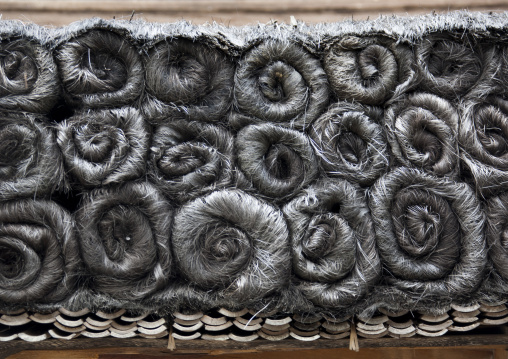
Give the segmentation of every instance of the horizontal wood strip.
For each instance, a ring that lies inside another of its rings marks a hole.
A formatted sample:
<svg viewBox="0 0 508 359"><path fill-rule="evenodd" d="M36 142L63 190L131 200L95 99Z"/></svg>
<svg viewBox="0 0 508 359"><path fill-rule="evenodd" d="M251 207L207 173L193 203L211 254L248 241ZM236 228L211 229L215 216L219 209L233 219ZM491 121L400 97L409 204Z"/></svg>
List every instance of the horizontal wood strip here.
<svg viewBox="0 0 508 359"><path fill-rule="evenodd" d="M505 0L456 0L452 2L445 0L428 0L424 2L416 0L358 0L354 1L346 0L318 0L314 1L298 0L281 0L277 1L265 0L210 0L170 1L155 0L139 1L135 0L115 1L110 0L100 1L63 1L59 0L51 1L42 1L28 0L22 1L0 0L0 11L59 12L73 13L78 12L121 12L134 10L142 13L152 12L156 13L167 12L192 13L246 13L250 12L257 13L296 13L312 11L317 12L376 12L421 10L422 8L440 10L471 8L500 9L508 8Z"/></svg>

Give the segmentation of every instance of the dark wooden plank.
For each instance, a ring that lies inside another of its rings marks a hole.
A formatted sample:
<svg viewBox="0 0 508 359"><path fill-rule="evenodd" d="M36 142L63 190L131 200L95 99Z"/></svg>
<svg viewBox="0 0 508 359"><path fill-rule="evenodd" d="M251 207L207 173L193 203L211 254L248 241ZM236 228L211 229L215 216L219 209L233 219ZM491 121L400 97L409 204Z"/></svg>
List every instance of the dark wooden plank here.
<svg viewBox="0 0 508 359"><path fill-rule="evenodd" d="M148 0L144 1L130 0L79 1L73 0L68 1L60 0L44 1L30 0L18 1L0 0L0 10L5 11L48 11L71 12L86 12L90 11L109 12L130 11L134 10L144 12L172 12L176 11L190 13L203 12L240 13L244 12L269 13L295 13L313 11L325 12L330 11L398 11L405 11L413 9L419 9L423 7L446 10L450 8L487 7L492 9L506 7L506 0L456 0L452 1L444 0L428 0L423 2L416 0L359 0L355 1L343 0L317 0L313 1L301 0L280 0L276 1L266 0L203 0L175 1Z"/></svg>
<svg viewBox="0 0 508 359"><path fill-rule="evenodd" d="M322 349L291 351L252 352L242 351L224 353L220 357L224 359L259 359L262 355L262 359L304 359L312 357L323 359L347 359L351 358L358 359L436 359L444 358L451 359L473 358L478 359L492 359L496 349L488 348L434 348L430 349L412 348L365 348L357 352L353 352L346 348ZM39 359L150 359L164 359L177 357L181 359L201 359L208 354L158 353L153 350L141 349L134 350L123 348L106 350L62 351L26 351L10 357L10 359L31 359L35 357Z"/></svg>
<svg viewBox="0 0 508 359"><path fill-rule="evenodd" d="M316 349L349 348L349 339L335 340L320 339L312 342L304 342L292 339L288 339L281 342L272 342L264 340L256 340L252 342L244 343L230 341L222 342L216 342L200 340L186 341L176 341L177 350L172 353L187 354L185 353L196 354L202 353L211 354L221 354L247 350L251 352L288 351ZM155 352L161 354L170 352L167 348L167 339L141 339L137 338L125 339L106 338L101 339L78 338L69 341L49 340L37 343L29 343L18 340L0 344L0 358L5 358L10 355L26 350L76 350L80 349L121 347L128 348L154 348ZM503 348L508 347L508 336L504 334L479 334L475 335L448 335L436 338L416 337L400 339L391 338L369 339L359 339L360 348L398 348L402 347L421 348L446 347L499 346Z"/></svg>

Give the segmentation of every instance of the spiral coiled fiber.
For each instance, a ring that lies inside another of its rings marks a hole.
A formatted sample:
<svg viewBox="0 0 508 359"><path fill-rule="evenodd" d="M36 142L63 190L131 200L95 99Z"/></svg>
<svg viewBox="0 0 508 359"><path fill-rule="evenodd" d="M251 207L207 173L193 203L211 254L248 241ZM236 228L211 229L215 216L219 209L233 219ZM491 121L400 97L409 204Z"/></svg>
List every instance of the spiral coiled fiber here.
<svg viewBox="0 0 508 359"><path fill-rule="evenodd" d="M365 296L380 279L381 268L372 221L365 197L359 188L344 180L323 180L309 187L285 206L283 210L289 224L294 272L298 279L298 287L308 299L318 306L335 309L350 307Z"/></svg>
<svg viewBox="0 0 508 359"><path fill-rule="evenodd" d="M167 196L175 202L184 202L222 187L233 185L234 176L233 169L234 161L233 156L234 152L233 148L234 140L232 135L226 130L220 127L200 122L177 120L164 125L157 126L154 131L150 151L149 174L151 181Z"/></svg>
<svg viewBox="0 0 508 359"><path fill-rule="evenodd" d="M495 76L496 68L494 54L494 48L477 43L472 37L466 35L454 36L446 34L433 34L426 37L416 44L415 53L420 85L422 89L449 100L455 100L478 87L483 86L481 82L486 80L485 75Z"/></svg>
<svg viewBox="0 0 508 359"><path fill-rule="evenodd" d="M290 42L284 41L266 41L250 50L239 62L235 76L235 104L240 113L254 118L252 122L267 121L285 124L301 129L306 127L324 110L328 103L328 81L319 60L308 53L302 48Z"/></svg>
<svg viewBox="0 0 508 359"><path fill-rule="evenodd" d="M379 253L389 275L385 278L398 289L424 301L434 297L455 299L467 296L478 288L482 281L487 262L487 250L484 232L485 215L471 188L465 184L439 178L414 169L400 167L380 178L373 186L370 198L370 206L376 230Z"/></svg>
<svg viewBox="0 0 508 359"><path fill-rule="evenodd" d="M178 267L185 279L202 289L222 291L222 295L240 305L258 300L271 293L282 289L288 284L290 275L290 254L288 246L288 229L282 213L275 207L239 190L220 190L185 204L176 213L173 226L172 247Z"/></svg>
<svg viewBox="0 0 508 359"><path fill-rule="evenodd" d="M90 110L79 113L58 125L57 141L62 153L67 171L80 186L89 188L136 179L145 174L150 135L147 123L137 110L129 107L119 109L105 110Z"/></svg>
<svg viewBox="0 0 508 359"><path fill-rule="evenodd" d="M73 222L70 214L65 210L53 202L41 200L20 199L14 202L0 203L0 301L9 305L25 305L35 303L49 303L56 302L66 299L73 291L77 284L78 279L77 275L81 260Z"/></svg>
<svg viewBox="0 0 508 359"><path fill-rule="evenodd" d="M361 37L347 36L342 38L327 49L324 59L324 66L332 88L338 98L370 105L381 105L392 98L398 96L408 90L413 83L415 77L414 60L414 55L408 46L400 44L390 38L365 36Z"/></svg>
<svg viewBox="0 0 508 359"><path fill-rule="evenodd" d="M56 190L63 187L64 173L62 158L55 140L55 135L49 128L46 117L14 112L0 112L0 201L15 200L26 197L48 197Z"/></svg>
<svg viewBox="0 0 508 359"><path fill-rule="evenodd" d="M90 108L119 107L130 104L141 95L144 85L144 70L140 56L134 46L124 37L111 31L105 30L92 30L73 38L59 46L56 52L56 58L66 101L72 106Z"/></svg>
<svg viewBox="0 0 508 359"><path fill-rule="evenodd" d="M386 109L385 119L387 127L388 140L396 159L404 166L413 167L438 176L448 176L452 178L458 173L459 158L457 138L458 132L458 115L454 106L447 101L435 95L423 93L415 93Z"/></svg>
<svg viewBox="0 0 508 359"><path fill-rule="evenodd" d="M488 200L486 207L487 221L487 230L486 235L489 248L489 255L496 271L503 279L508 284L508 201L508 194L505 192Z"/></svg>
<svg viewBox="0 0 508 359"><path fill-rule="evenodd" d="M166 40L159 43L149 52L146 62L146 86L148 94L143 108L151 122L167 122L171 119L177 118L208 122L216 122L222 120L231 105L233 90L234 62L223 53L215 49L183 39Z"/></svg>
<svg viewBox="0 0 508 359"><path fill-rule="evenodd" d="M107 294L116 299L131 300L139 300L165 287L173 275L172 268L172 257L169 238L170 238L173 209L156 188L147 183L127 183L120 186L94 190L84 196L82 203L76 213L76 218L80 247L87 273L88 281L93 291Z"/></svg>
<svg viewBox="0 0 508 359"><path fill-rule="evenodd" d="M508 187L508 102L502 98L490 97L484 100L467 102L462 107L461 119L459 135L459 143L462 149L461 158L470 172L478 190L485 198Z"/></svg>
<svg viewBox="0 0 508 359"><path fill-rule="evenodd" d="M316 176L318 171L315 156L309 140L305 135L297 131L270 124L262 124L260 125L251 125L244 128L238 133L236 140L236 147L239 165L240 169L261 194L277 201L286 199L311 182Z"/></svg>
<svg viewBox="0 0 508 359"><path fill-rule="evenodd" d="M344 102L333 105L309 127L309 134L321 164L327 175L334 177L340 177L364 186L370 185L383 173L390 167L390 156L385 135L382 124L383 118L383 109Z"/></svg>
<svg viewBox="0 0 508 359"><path fill-rule="evenodd" d="M18 110L43 114L49 112L59 98L60 92L60 87L57 74L56 65L50 52L39 43L34 40L20 39L9 41L0 41L0 108L11 110Z"/></svg>

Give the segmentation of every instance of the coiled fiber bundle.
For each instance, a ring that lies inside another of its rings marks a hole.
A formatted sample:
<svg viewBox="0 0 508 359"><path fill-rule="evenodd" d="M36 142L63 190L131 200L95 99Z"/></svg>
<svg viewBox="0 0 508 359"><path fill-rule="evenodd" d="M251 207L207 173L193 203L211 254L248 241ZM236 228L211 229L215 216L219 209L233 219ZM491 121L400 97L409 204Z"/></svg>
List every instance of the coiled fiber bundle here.
<svg viewBox="0 0 508 359"><path fill-rule="evenodd" d="M186 280L204 290L214 290L221 291L229 305L243 305L254 302L273 292L279 291L288 285L290 274L290 257L288 245L288 229L282 213L276 208L240 190L220 190L183 205L175 215L172 240L172 246L178 268Z"/></svg>
<svg viewBox="0 0 508 359"><path fill-rule="evenodd" d="M56 58L66 101L73 106L91 108L118 107L131 104L135 100L140 97L144 86L144 70L140 56L132 44L124 37L111 31L99 30L92 30L66 41L56 49Z"/></svg>
<svg viewBox="0 0 508 359"><path fill-rule="evenodd" d="M4 109L25 111L36 113L45 113L49 112L58 100L60 93L60 87L57 75L56 65L49 50L45 48L36 40L22 39L7 41L5 40L0 42L0 107ZM7 34L0 34L2 38Z"/></svg>
<svg viewBox="0 0 508 359"><path fill-rule="evenodd" d="M183 39L168 39L159 43L148 53L146 61L146 86L148 94L145 99L144 110L151 122L168 122L176 118L187 119L209 122L216 122L222 120L231 105L233 90L234 62L221 51Z"/></svg>
<svg viewBox="0 0 508 359"><path fill-rule="evenodd" d="M403 309L442 313L451 304L508 300L505 226L508 174L508 110L506 95L508 14L477 14L463 13L314 25L274 24L235 28L217 25L149 24L142 21L88 20L55 30L0 21L0 180L0 309L27 306L49 310L58 307L139 310L165 314L178 310L204 310L216 307L297 313L325 312L335 316L368 313L384 305L395 311Z"/></svg>
<svg viewBox="0 0 508 359"><path fill-rule="evenodd" d="M506 189L508 177L508 102L502 98L494 97L489 97L484 100L476 100L465 103L462 108L462 119L459 136L459 141L462 148L462 159L469 170L474 181L477 189L484 197Z"/></svg>
<svg viewBox="0 0 508 359"><path fill-rule="evenodd" d="M47 197L63 186L64 172L62 158L55 141L55 136L47 124L47 119L41 116L12 112L0 112L0 201L15 200L26 197Z"/></svg>
<svg viewBox="0 0 508 359"><path fill-rule="evenodd" d="M85 277L93 290L107 294L116 299L138 300L165 287L172 275L172 256L169 244L172 216L172 208L156 188L146 183L126 183L121 186L94 190L85 196L81 205L76 214L76 219L81 251L86 269Z"/></svg>
<svg viewBox="0 0 508 359"><path fill-rule="evenodd" d="M390 274L385 279L397 289L409 294L416 300L425 301L434 298L446 298L457 299L468 296L479 287L483 279L486 265L487 249L484 234L485 216L472 190L465 184L432 176L417 170L401 167L380 178L372 188L370 203L373 219L376 225L377 243L384 266Z"/></svg>
<svg viewBox="0 0 508 359"><path fill-rule="evenodd" d="M324 59L325 69L330 81L332 89L338 98L370 105L381 105L392 98L395 98L409 89L414 83L415 74L414 63L414 55L407 45L399 44L389 37L362 36L364 37L346 36L333 43L327 50Z"/></svg>
<svg viewBox="0 0 508 359"><path fill-rule="evenodd" d="M309 133L316 152L320 158L322 167L330 177L341 177L361 185L370 185L383 173L390 167L390 156L385 133L382 126L383 114L383 109L344 102L333 105L310 126Z"/></svg>
<svg viewBox="0 0 508 359"><path fill-rule="evenodd" d="M300 195L282 208L289 223L294 273L299 280L298 286L309 300L319 306L336 310L349 307L366 295L379 280L381 269L379 257L377 250L374 229L365 197L360 189L344 180L324 180L309 187Z"/></svg>
<svg viewBox="0 0 508 359"><path fill-rule="evenodd" d="M70 175L80 186L89 188L136 179L145 174L150 134L149 136L149 128L137 109L126 107L122 109L86 111L76 114L60 124L58 128L57 141L63 155L66 168Z"/></svg>
<svg viewBox="0 0 508 359"><path fill-rule="evenodd" d="M152 138L152 144L150 148L149 175L152 182L167 196L176 202L183 202L212 191L215 189L232 185L234 176L233 169L233 148L234 140L232 135L226 130L220 127L209 124L192 121L178 120L164 125L156 126Z"/></svg>
<svg viewBox="0 0 508 359"><path fill-rule="evenodd" d="M288 41L266 41L248 52L240 61L235 76L235 104L240 113L252 118L244 121L254 122L265 121L284 124L301 129L309 125L324 109L328 102L328 84L326 76L319 60L300 47Z"/></svg>
<svg viewBox="0 0 508 359"><path fill-rule="evenodd" d="M53 202L42 200L19 199L16 202L0 203L0 301L6 306L18 306L36 303L55 303L66 299L73 291L78 281L78 273L81 261L73 220L68 212Z"/></svg>

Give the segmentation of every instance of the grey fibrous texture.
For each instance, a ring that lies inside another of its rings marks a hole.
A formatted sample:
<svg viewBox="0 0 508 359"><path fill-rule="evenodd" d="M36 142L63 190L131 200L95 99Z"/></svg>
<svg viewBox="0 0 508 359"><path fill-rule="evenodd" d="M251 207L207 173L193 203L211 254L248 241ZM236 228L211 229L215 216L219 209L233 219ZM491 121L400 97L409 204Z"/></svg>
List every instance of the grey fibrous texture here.
<svg viewBox="0 0 508 359"><path fill-rule="evenodd" d="M375 225L379 252L388 274L385 279L396 288L423 302L430 301L436 298L464 299L476 290L484 279L487 251L484 235L485 215L472 189L465 184L433 176L415 169L400 167L383 176L372 188L370 199L370 207Z"/></svg>
<svg viewBox="0 0 508 359"><path fill-rule="evenodd" d="M120 186L94 190L85 196L76 214L76 218L80 249L86 269L85 277L92 290L107 294L116 299L139 300L164 288L174 274L172 270L172 257L169 240L172 220L172 208L155 187L147 183L126 183Z"/></svg>
<svg viewBox="0 0 508 359"><path fill-rule="evenodd" d="M257 198L239 190L219 190L182 206L175 215L172 240L172 245L177 265L185 279L204 290L220 290L227 299L243 303L258 300L271 293L287 286L290 278L290 257L288 243L288 231L286 222L280 210Z"/></svg>
<svg viewBox="0 0 508 359"><path fill-rule="evenodd" d="M508 279L508 206L508 194L505 192L497 196L492 198L486 203L487 225L487 240L490 248L489 253L491 259L496 270L506 282Z"/></svg>
<svg viewBox="0 0 508 359"><path fill-rule="evenodd" d="M396 159L403 165L417 168L429 173L441 176L455 177L458 172L459 162L459 157L457 139L459 119L455 107L449 102L435 95L426 93L415 93L397 103L388 107L385 117L388 139Z"/></svg>
<svg viewBox="0 0 508 359"><path fill-rule="evenodd" d="M168 122L176 118L188 119L209 122L216 122L222 119L231 106L233 90L234 62L224 53L208 46L183 39L168 39L157 44L149 51L146 61L146 82L147 94L143 108L151 122Z"/></svg>
<svg viewBox="0 0 508 359"><path fill-rule="evenodd" d="M73 291L76 286L78 279L77 275L80 264L80 255L75 233L74 223L70 215L67 211L56 204L45 200L20 199L14 202L0 203L0 302L7 306L20 305L29 305L35 303L54 303L66 299Z"/></svg>
<svg viewBox="0 0 508 359"><path fill-rule="evenodd" d="M508 14L459 13L310 25L299 22L293 25L275 23L237 28L218 25L195 26L189 23L151 24L147 22L91 19L60 28L48 28L0 20L0 110L0 183L0 208L9 208L9 216L1 217L0 283L19 283L14 296L0 290L0 308L25 307L48 310L61 307L150 311L165 315L177 310L197 311L220 307L291 313L325 313L335 317L372 312L381 307L439 313L446 311L451 304L508 301L507 259L504 232L508 185L508 108L506 85L508 78ZM32 252L20 252L25 242L35 246L41 262L51 259L52 274L66 273L68 257L74 262L69 279L53 280L50 286L31 279L37 260ZM59 233L77 231L80 241L58 249L67 238L43 242L36 238L50 227ZM15 228L38 222L17 233L9 219L29 212ZM44 255L44 242L54 249Z"/></svg>
<svg viewBox="0 0 508 359"><path fill-rule="evenodd" d="M58 100L60 93L60 88L56 66L50 51L34 40L22 39L19 39L10 41L4 40L0 42L0 108L12 110L19 110L36 113L45 113L49 112Z"/></svg>
<svg viewBox="0 0 508 359"><path fill-rule="evenodd" d="M277 201L292 196L309 183L316 177L318 169L316 159L309 140L305 135L297 131L267 123L258 125L251 125L244 128L238 133L236 140L236 146L239 168L253 184L260 193Z"/></svg>
<svg viewBox="0 0 508 359"><path fill-rule="evenodd" d="M0 112L0 201L15 200L26 197L44 197L48 196L58 189L63 187L64 173L62 158L55 141L55 134L48 129L46 123L47 119L42 116L15 112Z"/></svg>
<svg viewBox="0 0 508 359"><path fill-rule="evenodd" d="M391 38L378 36L346 36L331 44L326 51L324 58L324 66L333 90L338 98L350 101L358 101L365 104L374 105L381 105L392 98L396 98L414 85L415 74L414 61L414 54L407 45L399 44Z"/></svg>
<svg viewBox="0 0 508 359"><path fill-rule="evenodd" d="M252 122L267 121L277 123L285 123L300 129L306 127L321 113L328 103L328 83L327 78L319 60L294 43L287 41L275 41L271 40L264 42L247 52L239 62L235 76L235 105L242 114L253 117Z"/></svg>
<svg viewBox="0 0 508 359"><path fill-rule="evenodd" d="M340 177L364 186L370 185L383 173L389 169L390 161L390 156L385 133L383 127L383 109L344 102L340 102L332 106L309 127L309 134L316 152L320 159L321 165L328 175L334 177Z"/></svg>
<svg viewBox="0 0 508 359"><path fill-rule="evenodd" d="M145 174L150 136L148 126L137 109L128 107L117 109L107 110L90 110L81 112L71 117L58 125L57 142L62 152L66 168L71 177L82 187L91 188L136 179Z"/></svg>
<svg viewBox="0 0 508 359"><path fill-rule="evenodd" d="M341 309L351 307L371 291L380 278L381 268L372 220L365 196L359 188L344 180L322 180L304 190L300 195L283 207L283 211L288 221L291 237L292 260L298 288L302 290L305 296L316 305L326 308Z"/></svg>
<svg viewBox="0 0 508 359"><path fill-rule="evenodd" d="M418 73L423 90L433 93L441 97L451 100L456 100L477 88L483 86L482 81L490 79L485 75L495 76L497 65L494 56L495 48L486 44L479 44L474 37L463 35L455 36L448 34L435 34L427 37L417 44L415 50Z"/></svg>
<svg viewBox="0 0 508 359"><path fill-rule="evenodd" d="M234 175L233 169L234 161L233 155L234 151L233 147L234 139L231 133L221 127L194 121L177 120L164 125L155 126L150 149L149 174L151 180L163 193L174 201L183 202L219 188L233 185Z"/></svg>
<svg viewBox="0 0 508 359"><path fill-rule="evenodd" d="M57 48L55 57L58 65L65 98L72 106L92 108L116 107L130 104L140 96L144 86L144 70L140 55L127 39L111 31L97 30L91 30L64 43Z"/></svg>
<svg viewBox="0 0 508 359"><path fill-rule="evenodd" d="M497 97L488 97L488 98L465 102L462 106L461 121L458 139L462 150L461 157L470 172L478 191L482 196L487 197L508 187L508 102L504 99Z"/></svg>

